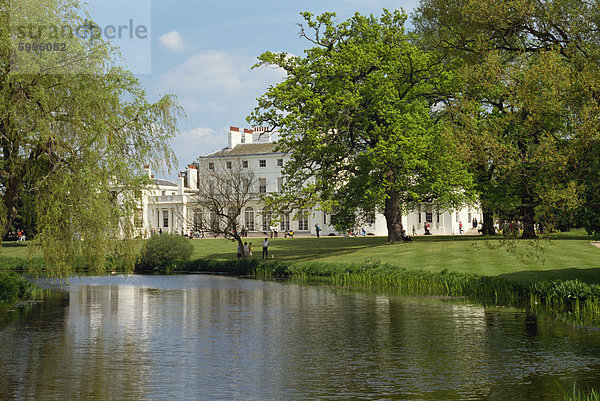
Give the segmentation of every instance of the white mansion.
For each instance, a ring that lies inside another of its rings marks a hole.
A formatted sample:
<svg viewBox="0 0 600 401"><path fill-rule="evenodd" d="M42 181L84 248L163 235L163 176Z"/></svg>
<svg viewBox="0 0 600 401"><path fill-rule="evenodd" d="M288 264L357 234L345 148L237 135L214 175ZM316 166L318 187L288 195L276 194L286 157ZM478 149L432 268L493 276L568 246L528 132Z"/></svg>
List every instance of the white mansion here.
<svg viewBox="0 0 600 401"><path fill-rule="evenodd" d="M228 135L228 146L216 152L199 157L195 163L189 165L185 171L180 172L176 183L167 180L155 179L153 187L148 189L143 196L135 220L136 229L139 235L146 237L152 232L166 232L182 234L193 232L202 231L198 217L197 196L200 180L200 171L204 171L205 164L226 163L229 169L232 161L241 162L242 167L252 170L256 178L257 187L254 192L261 194L280 191L283 183L282 168L288 159L286 154L275 151L275 144L264 128L242 129L231 126ZM271 226L276 225L279 232L292 229L297 235L316 235L316 224L320 226L322 237L330 234L343 235L331 226L330 215L320 210L312 210L300 213L294 210L271 221L270 215L264 213L258 196L255 201L248 202L241 214L240 226L245 227L249 235L263 236L270 231ZM433 204L423 204L419 210L410 212L402 218L403 226L409 235L414 231L419 235L424 234L424 223L429 222L432 235L459 234L459 226L462 222L464 232L475 232L473 226L474 220L481 221L481 211L474 207L466 207L460 210L445 212L437 212ZM360 232L364 229L369 235L387 236L386 220L382 214L376 214L374 219L354 229ZM153 178L149 168L147 167L148 174Z"/></svg>

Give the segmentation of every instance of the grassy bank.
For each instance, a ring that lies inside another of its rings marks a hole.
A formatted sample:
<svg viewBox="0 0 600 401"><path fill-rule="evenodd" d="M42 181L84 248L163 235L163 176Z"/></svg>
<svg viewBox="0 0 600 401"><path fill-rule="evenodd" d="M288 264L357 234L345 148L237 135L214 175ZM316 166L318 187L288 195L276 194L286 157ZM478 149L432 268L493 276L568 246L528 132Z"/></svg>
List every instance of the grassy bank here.
<svg viewBox="0 0 600 401"><path fill-rule="evenodd" d="M172 270L194 272L198 271L237 274L252 274L263 277L289 277L300 280L326 282L333 285L367 288L383 288L396 290L406 294L453 296L465 296L502 304L521 304L552 309L577 316L600 315L600 249L592 246L588 237L579 231L557 236L550 241L525 241L463 236L419 236L410 243L387 244L385 238L373 237L278 238L270 240L268 264L260 261L262 238L247 238L253 245L254 259L237 262L236 253L237 243L223 239L192 240L194 251L190 262L181 263ZM0 261L0 269L25 272L42 268L44 262L28 253L28 247L21 244L4 245Z"/></svg>
<svg viewBox="0 0 600 401"><path fill-rule="evenodd" d="M269 254L277 260L300 264L310 262L360 263L375 261L407 269L434 272L445 270L452 272L504 277L519 280L579 280L584 282L600 284L600 248L592 247L587 236L570 234L546 242L514 241L506 243L500 238L484 239L480 237L459 236L429 237L419 236L411 243L386 244L386 239L381 237L350 238L344 237L277 239L270 239ZM236 260L236 243L222 239L193 240L194 248L193 259L203 258L217 260ZM254 258L260 258L262 239L252 238Z"/></svg>
<svg viewBox="0 0 600 401"><path fill-rule="evenodd" d="M580 231L576 231L556 236L550 241L505 241L499 237L487 239L481 237L463 236L417 236L412 243L387 244L384 237L364 237L284 238L270 239L269 256L276 260L297 264L311 262L362 263L375 261L405 269L438 272L445 270L458 273L469 273L487 276L498 276L520 280L579 280L584 282L600 284L600 249L590 245L590 239ZM3 243L0 255L0 269L39 268L43 266L38 254L32 254L27 243ZM191 240L194 247L192 259L206 259L218 261L236 260L237 243L224 239ZM262 238L244 238L253 244L254 258L260 258ZM29 262L20 262L25 259Z"/></svg>

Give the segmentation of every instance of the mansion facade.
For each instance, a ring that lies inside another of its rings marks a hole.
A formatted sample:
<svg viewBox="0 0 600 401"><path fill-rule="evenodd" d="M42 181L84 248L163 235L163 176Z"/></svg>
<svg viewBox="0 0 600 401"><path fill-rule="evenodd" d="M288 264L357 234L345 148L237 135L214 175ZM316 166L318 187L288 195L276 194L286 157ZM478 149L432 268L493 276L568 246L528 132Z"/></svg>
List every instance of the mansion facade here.
<svg viewBox="0 0 600 401"><path fill-rule="evenodd" d="M263 128L245 129L241 130L237 127L230 127L227 147L199 158L178 175L177 182L159 179L154 179L148 166L147 171L153 180L155 185L145 191L139 205L135 220L136 230L140 236L147 237L154 232L163 232L210 237L211 233L200 217L203 212L198 199L199 184L203 186L201 172L211 170L217 164L230 168L234 165L252 171L255 178L254 198L243 207L240 218L240 227L245 228L249 236L264 236L274 228L281 233L289 229L301 236L316 236L316 225L320 226L320 236L347 234L337 231L331 224L331 215L321 210L292 211L278 216L272 216L264 210L259 197L264 194L282 191L283 183L282 168L289 159L286 154L276 151L276 144L269 133ZM425 233L424 226L428 221L432 235L444 235L459 234L461 222L464 233L477 233L476 222L482 222L481 210L473 206L453 211L437 211L434 204L422 204L419 210L411 211L402 217L403 226L409 235L414 233L421 235ZM382 214L376 213L373 219L353 230L360 233L364 230L368 235L387 236L386 220Z"/></svg>

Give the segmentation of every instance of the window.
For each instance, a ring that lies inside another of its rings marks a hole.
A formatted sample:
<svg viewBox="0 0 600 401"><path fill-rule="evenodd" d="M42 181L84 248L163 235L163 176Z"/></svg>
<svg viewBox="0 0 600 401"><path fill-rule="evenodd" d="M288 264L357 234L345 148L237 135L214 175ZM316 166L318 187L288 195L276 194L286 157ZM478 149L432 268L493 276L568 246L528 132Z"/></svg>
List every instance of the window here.
<svg viewBox="0 0 600 401"><path fill-rule="evenodd" d="M232 163L231 161L227 161L226 163L226 167L227 169L231 169L232 167Z"/></svg>
<svg viewBox="0 0 600 401"><path fill-rule="evenodd" d="M252 208L248 206L245 210L245 226L248 231L254 231L255 229L254 212Z"/></svg>
<svg viewBox="0 0 600 401"><path fill-rule="evenodd" d="M271 221L271 213L269 212L263 211L262 214L262 230L265 231L270 231Z"/></svg>
<svg viewBox="0 0 600 401"><path fill-rule="evenodd" d="M282 167L283 165L283 159L277 159L277 165L278 167Z"/></svg>
<svg viewBox="0 0 600 401"><path fill-rule="evenodd" d="M459 222L460 220L460 216L458 210L456 213L455 222Z"/></svg>
<svg viewBox="0 0 600 401"><path fill-rule="evenodd" d="M418 224L421 224L422 222L422 215L420 211L418 213Z"/></svg>
<svg viewBox="0 0 600 401"><path fill-rule="evenodd" d="M209 170L214 170L214 162L209 162L208 165Z"/></svg>
<svg viewBox="0 0 600 401"><path fill-rule="evenodd" d="M163 210L163 227L166 228L169 226L169 211L167 210Z"/></svg>
<svg viewBox="0 0 600 401"><path fill-rule="evenodd" d="M366 223L370 225L376 224L375 223L375 216L374 214L367 216Z"/></svg>
<svg viewBox="0 0 600 401"><path fill-rule="evenodd" d="M266 167L266 160L259 160L259 167Z"/></svg>
<svg viewBox="0 0 600 401"><path fill-rule="evenodd" d="M220 229L219 219L218 215L213 212L211 212L210 215L211 231L215 233L216 233L221 230Z"/></svg>
<svg viewBox="0 0 600 401"><path fill-rule="evenodd" d="M202 218L203 220L203 215L201 211L196 211L194 214L194 230L196 231L200 231L203 229Z"/></svg>
<svg viewBox="0 0 600 401"><path fill-rule="evenodd" d="M323 225L326 225L327 223L327 214L325 213L323 213Z"/></svg>
<svg viewBox="0 0 600 401"><path fill-rule="evenodd" d="M277 180L277 191L281 193L284 192L283 185L283 177L278 177Z"/></svg>
<svg viewBox="0 0 600 401"><path fill-rule="evenodd" d="M438 225L440 222L440 212L438 212L440 211L436 212L436 221Z"/></svg>
<svg viewBox="0 0 600 401"><path fill-rule="evenodd" d="M248 168L248 162L249 161L245 160L243 161L242 162L242 167L244 168Z"/></svg>
<svg viewBox="0 0 600 401"><path fill-rule="evenodd" d="M267 184L266 183L266 178L259 178L259 193L266 193Z"/></svg>
<svg viewBox="0 0 600 401"><path fill-rule="evenodd" d="M427 212L425 213L426 217L426 221L430 223L434 222L433 221L433 213L431 212Z"/></svg>
<svg viewBox="0 0 600 401"><path fill-rule="evenodd" d="M287 211L286 213L281 213L280 216L280 229L281 231L285 231L290 229L290 215Z"/></svg>
<svg viewBox="0 0 600 401"><path fill-rule="evenodd" d="M298 230L301 231L308 231L308 213L305 211L299 211L297 217L298 215Z"/></svg>

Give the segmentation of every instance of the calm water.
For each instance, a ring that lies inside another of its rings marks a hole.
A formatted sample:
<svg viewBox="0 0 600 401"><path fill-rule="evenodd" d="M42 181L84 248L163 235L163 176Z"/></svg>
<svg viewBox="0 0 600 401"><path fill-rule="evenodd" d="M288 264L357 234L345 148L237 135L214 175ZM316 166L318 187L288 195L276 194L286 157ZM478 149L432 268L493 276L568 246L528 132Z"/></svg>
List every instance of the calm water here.
<svg viewBox="0 0 600 401"><path fill-rule="evenodd" d="M600 331L562 326L517 310L489 308L457 302L377 294L322 287L305 286L204 275L152 277L148 276L76 278L43 303L32 305L0 317L0 399L60 400L64 399L165 400L221 399L226 400L384 399L539 400L554 399L559 384L570 390L575 381L580 388L600 387Z"/></svg>

